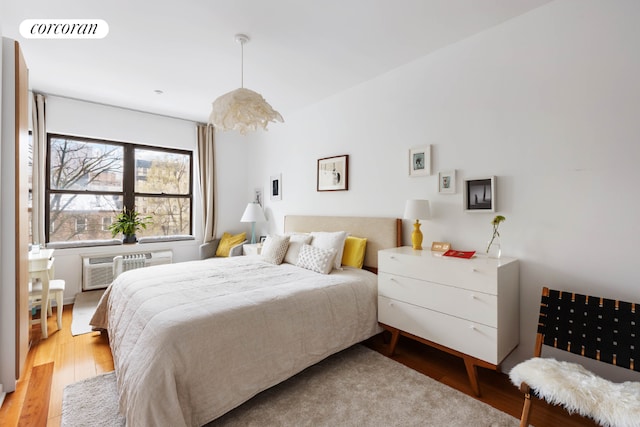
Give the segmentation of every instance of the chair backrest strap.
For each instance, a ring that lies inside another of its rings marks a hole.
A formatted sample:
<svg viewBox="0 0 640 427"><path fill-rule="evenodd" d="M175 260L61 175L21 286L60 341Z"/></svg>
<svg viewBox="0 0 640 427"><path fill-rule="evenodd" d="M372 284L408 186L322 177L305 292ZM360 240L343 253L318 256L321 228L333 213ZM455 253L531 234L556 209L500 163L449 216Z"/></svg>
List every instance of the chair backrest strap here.
<svg viewBox="0 0 640 427"><path fill-rule="evenodd" d="M640 305L633 303L550 289L545 287L542 294L535 356L540 356L542 344L550 346L576 354L636 371L640 371Z"/></svg>

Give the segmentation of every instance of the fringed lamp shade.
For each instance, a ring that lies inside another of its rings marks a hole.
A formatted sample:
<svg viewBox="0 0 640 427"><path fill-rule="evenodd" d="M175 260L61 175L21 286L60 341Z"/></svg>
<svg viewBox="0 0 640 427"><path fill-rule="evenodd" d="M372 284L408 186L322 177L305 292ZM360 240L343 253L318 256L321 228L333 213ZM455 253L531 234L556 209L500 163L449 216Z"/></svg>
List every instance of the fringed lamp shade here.
<svg viewBox="0 0 640 427"><path fill-rule="evenodd" d="M266 131L268 123L277 121L284 122L282 116L272 108L260 94L251 90L244 88L239 88L217 98L212 105L212 111L209 118L209 122L213 124L215 128L223 131L232 130L237 130L243 135L250 131L255 131L259 126Z"/></svg>

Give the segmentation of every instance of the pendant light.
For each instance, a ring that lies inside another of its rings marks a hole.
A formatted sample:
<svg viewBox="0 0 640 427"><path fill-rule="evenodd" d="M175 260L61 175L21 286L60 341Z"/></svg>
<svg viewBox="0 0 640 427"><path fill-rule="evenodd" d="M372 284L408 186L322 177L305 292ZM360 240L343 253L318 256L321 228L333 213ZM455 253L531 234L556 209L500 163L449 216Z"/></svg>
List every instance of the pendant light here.
<svg viewBox="0 0 640 427"><path fill-rule="evenodd" d="M212 111L209 118L209 122L214 125L216 129L225 131L230 130L237 130L243 135L250 131L254 131L259 127L267 130L268 123L277 121L284 122L282 116L270 106L260 94L251 90L244 88L243 83L243 45L249 41L249 37L243 34L236 34L235 41L241 44L241 87L217 98L212 105Z"/></svg>

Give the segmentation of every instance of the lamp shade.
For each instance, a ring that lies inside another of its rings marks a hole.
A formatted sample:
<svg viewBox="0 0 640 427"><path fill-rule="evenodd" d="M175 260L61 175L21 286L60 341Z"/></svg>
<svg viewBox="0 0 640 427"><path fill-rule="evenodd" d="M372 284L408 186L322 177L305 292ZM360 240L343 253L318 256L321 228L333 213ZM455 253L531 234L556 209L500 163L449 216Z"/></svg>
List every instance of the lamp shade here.
<svg viewBox="0 0 640 427"><path fill-rule="evenodd" d="M244 212L240 221L243 222L265 222L266 220L264 213L260 205L257 203L250 202L247 206Z"/></svg>
<svg viewBox="0 0 640 427"><path fill-rule="evenodd" d="M405 219L418 220L422 219L423 220L430 219L430 209L428 200L413 199L411 200L407 200L405 206L404 217Z"/></svg>
<svg viewBox="0 0 640 427"><path fill-rule="evenodd" d="M216 128L224 131L229 130L237 130L243 135L250 131L254 131L259 127L266 130L269 122L284 121L281 115L271 107L261 95L251 90L244 88L240 88L223 95L216 99L212 106L212 110L209 120Z"/></svg>
<svg viewBox="0 0 640 427"><path fill-rule="evenodd" d="M267 125L271 122L277 121L282 122L284 121L281 115L271 107L260 94L251 90L244 88L243 69L243 52L244 44L249 41L249 37L244 34L236 34L235 39L241 46L242 57L241 64L241 87L235 90L218 97L213 103L209 121L217 129L225 131L230 130L237 130L243 135L250 131L255 131L259 126L267 131Z"/></svg>

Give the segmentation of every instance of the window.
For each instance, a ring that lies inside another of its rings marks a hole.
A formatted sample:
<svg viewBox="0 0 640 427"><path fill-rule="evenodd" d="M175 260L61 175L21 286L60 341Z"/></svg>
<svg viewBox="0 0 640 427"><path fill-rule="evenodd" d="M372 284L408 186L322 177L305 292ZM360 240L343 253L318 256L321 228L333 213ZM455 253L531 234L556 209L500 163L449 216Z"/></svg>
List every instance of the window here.
<svg viewBox="0 0 640 427"><path fill-rule="evenodd" d="M191 222L192 198L192 153L188 151L159 148L134 144L49 134L48 139L46 228L48 242L106 239L112 237L108 228L116 214L124 208L137 210L142 214L151 216L151 222L146 229L138 232L138 236L161 236L183 234L192 234Z"/></svg>
<svg viewBox="0 0 640 427"><path fill-rule="evenodd" d="M107 217L102 217L102 226L101 230L103 231L107 231L110 229L108 228L113 222L113 217L111 216Z"/></svg>
<svg viewBox="0 0 640 427"><path fill-rule="evenodd" d="M84 233L88 230L87 229L86 217L82 217L80 218L76 218L75 232L79 234Z"/></svg>

